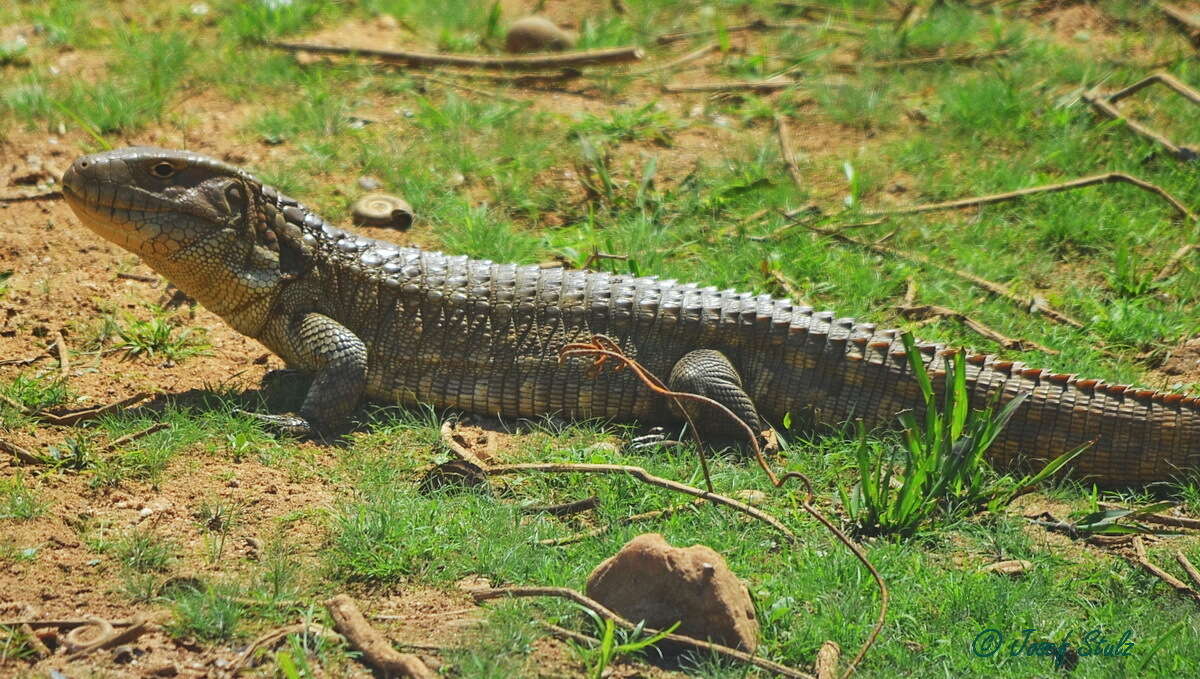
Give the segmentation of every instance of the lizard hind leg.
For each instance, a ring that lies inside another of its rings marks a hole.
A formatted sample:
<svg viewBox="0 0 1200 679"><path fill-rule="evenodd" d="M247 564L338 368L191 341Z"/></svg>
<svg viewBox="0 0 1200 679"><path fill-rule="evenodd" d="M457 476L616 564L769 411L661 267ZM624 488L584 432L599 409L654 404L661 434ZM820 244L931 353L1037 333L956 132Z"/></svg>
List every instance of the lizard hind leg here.
<svg viewBox="0 0 1200 679"><path fill-rule="evenodd" d="M749 426L756 435L763 430L763 422L750 396L743 387L741 376L725 355L716 350L695 350L686 354L676 362L672 369L668 383L669 389L679 392L693 393L710 398L724 406ZM745 443L745 431L724 414L705 404L680 399L682 406L687 412L701 437L706 440L721 440Z"/></svg>

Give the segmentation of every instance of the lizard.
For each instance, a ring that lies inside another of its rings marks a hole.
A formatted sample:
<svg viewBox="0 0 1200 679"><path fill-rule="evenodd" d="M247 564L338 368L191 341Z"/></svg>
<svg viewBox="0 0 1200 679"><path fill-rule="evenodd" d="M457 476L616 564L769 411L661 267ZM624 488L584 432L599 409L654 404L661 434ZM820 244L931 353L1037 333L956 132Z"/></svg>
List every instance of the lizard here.
<svg viewBox="0 0 1200 679"><path fill-rule="evenodd" d="M586 358L558 360L560 347L603 333L675 391L698 393L725 405L757 432L790 416L815 424L837 424L857 417L870 427L888 426L902 410L924 408L898 332L779 298L644 276L497 262L396 245L342 230L243 169L194 152L131 146L77 158L62 177L63 196L81 222L96 233L133 253L238 331L259 341L293 368L314 376L298 413L257 415L283 430L303 434L339 426L364 399L452 408L504 417L560 416L658 424L679 422L684 414L625 371L590 375ZM991 355L962 352L972 402L1026 396L987 454L999 466L1051 457L1093 439L1095 445L1072 462L1072 472L1102 485L1131 485L1168 480L1200 467L1200 403L1195 397L1045 371ZM920 355L934 375L945 375L948 347L921 342ZM707 437L731 428L712 413L697 411L698 426Z"/></svg>

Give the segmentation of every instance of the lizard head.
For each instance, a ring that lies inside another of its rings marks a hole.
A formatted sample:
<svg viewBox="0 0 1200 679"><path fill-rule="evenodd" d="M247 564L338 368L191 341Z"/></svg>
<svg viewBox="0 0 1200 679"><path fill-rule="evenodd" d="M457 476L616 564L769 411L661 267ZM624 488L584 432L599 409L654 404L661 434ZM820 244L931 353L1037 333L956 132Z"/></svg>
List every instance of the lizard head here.
<svg viewBox="0 0 1200 679"><path fill-rule="evenodd" d="M64 174L62 183L64 198L83 224L110 241L140 256L146 263L209 308L233 322L228 313L253 311L264 303L279 281L278 248L266 214L273 202L264 196L264 187L255 177L233 166L193 152L143 147L131 147L78 157Z"/></svg>

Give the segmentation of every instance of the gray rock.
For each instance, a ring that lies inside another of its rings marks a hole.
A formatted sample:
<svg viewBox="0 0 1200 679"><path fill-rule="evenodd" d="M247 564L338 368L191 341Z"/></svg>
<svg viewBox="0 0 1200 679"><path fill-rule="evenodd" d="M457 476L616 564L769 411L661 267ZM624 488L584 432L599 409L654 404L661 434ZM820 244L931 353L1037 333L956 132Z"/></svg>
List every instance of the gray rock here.
<svg viewBox="0 0 1200 679"><path fill-rule="evenodd" d="M573 47L575 43L575 36L570 32L562 29L544 17L536 16L527 16L512 22L506 36L505 49L511 53L522 53L548 51L559 51Z"/></svg>

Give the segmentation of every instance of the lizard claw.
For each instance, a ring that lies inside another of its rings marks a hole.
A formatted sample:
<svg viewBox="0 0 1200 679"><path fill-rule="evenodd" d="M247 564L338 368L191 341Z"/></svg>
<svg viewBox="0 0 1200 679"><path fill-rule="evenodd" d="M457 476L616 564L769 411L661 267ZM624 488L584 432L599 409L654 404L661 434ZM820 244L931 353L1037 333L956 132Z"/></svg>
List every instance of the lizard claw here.
<svg viewBox="0 0 1200 679"><path fill-rule="evenodd" d="M680 441L672 436L662 427L653 427L645 434L634 437L626 444L626 450L633 452L645 452L655 448L675 446L681 445Z"/></svg>

